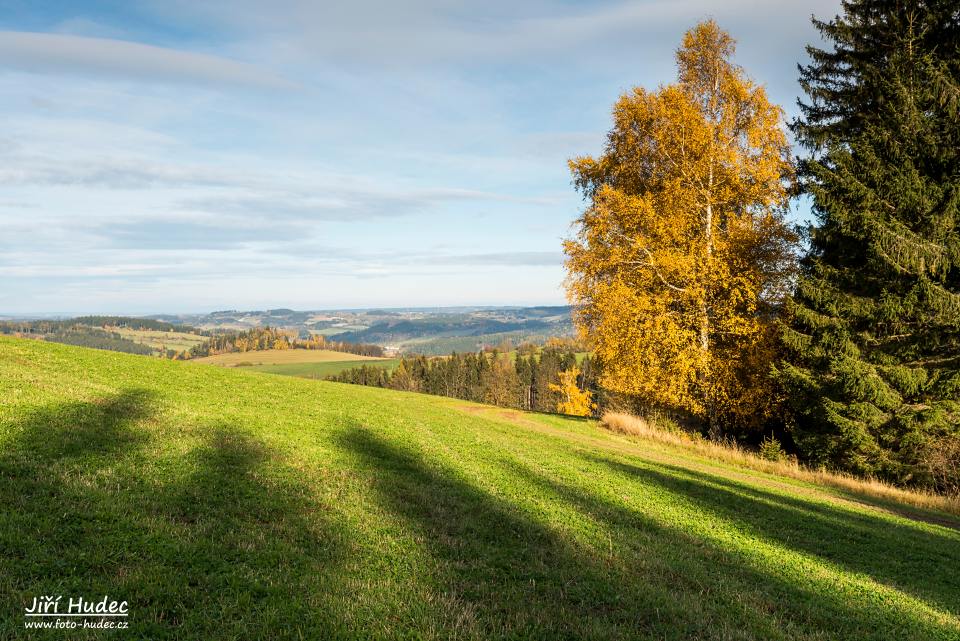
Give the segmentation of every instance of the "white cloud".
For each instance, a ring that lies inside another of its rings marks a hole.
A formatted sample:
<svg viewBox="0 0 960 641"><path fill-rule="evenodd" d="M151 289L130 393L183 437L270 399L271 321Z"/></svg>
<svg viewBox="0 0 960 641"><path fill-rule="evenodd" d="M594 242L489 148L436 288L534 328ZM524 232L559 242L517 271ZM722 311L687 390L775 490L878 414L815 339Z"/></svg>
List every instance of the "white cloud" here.
<svg viewBox="0 0 960 641"><path fill-rule="evenodd" d="M646 49L665 50L668 59L682 32L698 20L714 16L726 27L761 28L781 36L799 19L807 27L809 14L834 14L837 0L780 1L760 0L635 0L575 3L553 0L529 0L520 4L512 0L491 0L484 2L437 0L358 0L340 3L323 3L312 0L275 0L268 5L258 0L209 0L200 4L192 0L165 0L153 3L156 14L183 21L185 17L242 35L270 32L273 54L282 59L293 60L307 52L346 61L393 65L402 62L492 61L531 62L518 56L537 58L560 55L566 59L614 60ZM772 20L789 28L769 29Z"/></svg>
<svg viewBox="0 0 960 641"><path fill-rule="evenodd" d="M5 31L0 33L0 64L4 68L39 73L61 73L116 76L149 83L164 82L243 87L274 90L295 88L295 84L268 70L254 65L222 57L113 39L88 37L60 34Z"/></svg>

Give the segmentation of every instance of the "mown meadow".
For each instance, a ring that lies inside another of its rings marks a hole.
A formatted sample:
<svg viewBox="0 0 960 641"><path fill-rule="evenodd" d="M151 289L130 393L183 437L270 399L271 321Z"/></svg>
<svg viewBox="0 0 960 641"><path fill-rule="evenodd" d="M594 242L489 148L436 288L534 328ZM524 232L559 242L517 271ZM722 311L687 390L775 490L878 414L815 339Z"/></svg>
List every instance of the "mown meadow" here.
<svg viewBox="0 0 960 641"><path fill-rule="evenodd" d="M685 639L958 639L960 624L960 518L712 460L680 446L602 431L593 421L495 408L452 399L139 357L20 339L0 338L0 639L23 635L23 608L38 594L107 595L130 602L130 637L156 639L373 639L620 638ZM54 629L45 638L68 638Z"/></svg>
<svg viewBox="0 0 960 641"><path fill-rule="evenodd" d="M399 359L372 359L358 360L349 360L314 362L269 364L246 366L248 370L281 375L315 379L325 379L330 376L338 375L348 370L357 369L364 365L385 368L390 371L394 370L399 363Z"/></svg>

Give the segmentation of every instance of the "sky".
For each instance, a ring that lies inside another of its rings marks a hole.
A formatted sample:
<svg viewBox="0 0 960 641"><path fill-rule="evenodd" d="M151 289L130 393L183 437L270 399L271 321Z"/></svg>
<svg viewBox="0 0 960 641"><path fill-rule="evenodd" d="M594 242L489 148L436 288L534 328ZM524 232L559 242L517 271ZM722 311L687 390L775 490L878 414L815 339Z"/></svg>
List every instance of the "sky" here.
<svg viewBox="0 0 960 641"><path fill-rule="evenodd" d="M839 0L440 1L192 0L0 0L0 314L205 312L220 309L395 307L564 304L562 244L584 204L571 185L567 159L601 151L613 101L633 86L655 87L675 79L674 54L683 32L711 16L738 40L737 61L792 117L799 93L796 64L805 59L804 45L819 41L809 16L830 17L839 11Z"/></svg>

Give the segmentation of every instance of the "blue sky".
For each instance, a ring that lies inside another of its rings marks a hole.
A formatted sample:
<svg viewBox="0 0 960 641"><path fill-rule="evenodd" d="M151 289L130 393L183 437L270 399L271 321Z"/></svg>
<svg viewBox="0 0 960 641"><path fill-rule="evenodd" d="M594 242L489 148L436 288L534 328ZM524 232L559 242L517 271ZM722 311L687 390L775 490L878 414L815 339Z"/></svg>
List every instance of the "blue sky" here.
<svg viewBox="0 0 960 641"><path fill-rule="evenodd" d="M567 158L600 150L614 100L633 85L654 86L674 79L673 53L685 29L712 16L739 41L737 61L792 115L799 90L796 69L807 43L817 40L808 16L833 16L840 0L724 1L685 0L582 2L551 0L464 2L434 0L323 2L300 0L123 0L115 2L0 0L0 313L141 313L289 307L302 309L397 306L564 303L561 243L583 204L570 185Z"/></svg>

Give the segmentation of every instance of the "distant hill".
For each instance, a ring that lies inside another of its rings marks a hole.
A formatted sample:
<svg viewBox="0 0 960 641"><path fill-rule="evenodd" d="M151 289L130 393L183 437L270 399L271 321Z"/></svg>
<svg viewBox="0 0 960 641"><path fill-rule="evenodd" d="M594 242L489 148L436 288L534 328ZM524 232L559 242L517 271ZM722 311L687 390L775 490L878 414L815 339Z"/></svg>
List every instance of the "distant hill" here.
<svg viewBox="0 0 960 641"><path fill-rule="evenodd" d="M318 334L340 341L378 344L426 354L443 354L455 350L474 350L479 345L494 345L507 340L515 344L526 341L543 342L552 337L571 337L574 333L570 306L536 306L532 307L470 307L295 311L288 309L250 311L228 310L196 315L161 315L152 317L166 322L190 324L212 332L240 331L267 326L298 331L302 337Z"/></svg>
<svg viewBox="0 0 960 641"><path fill-rule="evenodd" d="M30 325L47 329L30 331L35 334L46 333L51 327L66 328L79 326L105 329L119 334L113 337L99 336L95 345L92 339L78 338L76 328L67 342L137 353L150 353L139 346L146 345L154 354L184 353L200 342L199 336L218 336L268 327L292 331L303 340L318 334L332 340L375 345L428 355L448 354L454 351L470 351L506 343L517 345L524 342L543 343L552 337L569 337L575 334L569 306L536 306L532 307L470 307L300 311L284 308L265 310L224 310L203 314L164 314L141 318L114 316L87 316L66 320L0 321L0 333L14 333L9 327ZM82 330L78 333L94 334L93 330Z"/></svg>
<svg viewBox="0 0 960 641"><path fill-rule="evenodd" d="M347 332L333 335L332 339L350 342L385 344L403 343L413 339L428 337L435 338L459 336L464 337L475 337L487 334L521 331L540 334L552 326L549 322L536 320L507 322L489 319L468 319L439 317L415 320L402 320L378 322L363 330Z"/></svg>

